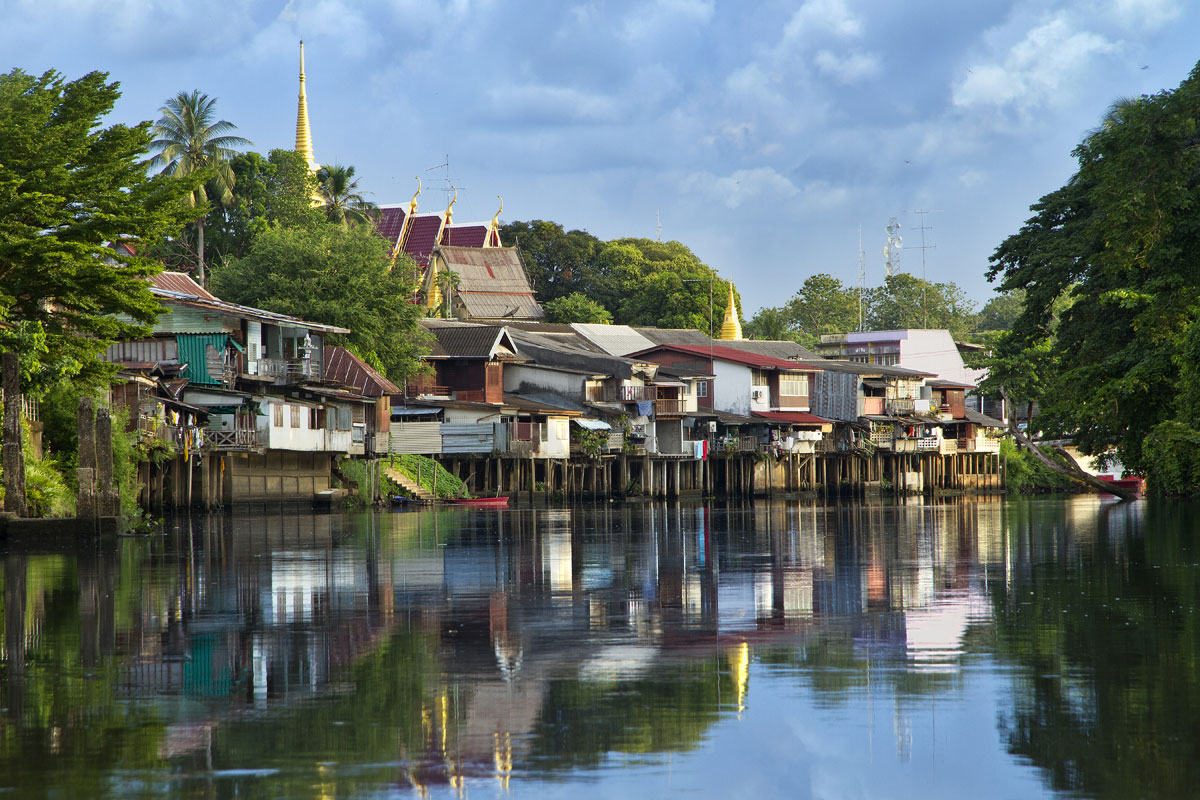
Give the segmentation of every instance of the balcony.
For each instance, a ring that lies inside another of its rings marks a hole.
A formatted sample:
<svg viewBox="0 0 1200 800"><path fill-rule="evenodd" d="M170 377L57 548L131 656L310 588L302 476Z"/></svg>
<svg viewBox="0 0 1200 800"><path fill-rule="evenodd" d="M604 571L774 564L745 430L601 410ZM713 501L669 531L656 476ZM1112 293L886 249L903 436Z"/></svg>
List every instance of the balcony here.
<svg viewBox="0 0 1200 800"><path fill-rule="evenodd" d="M275 378L277 382L288 383L297 383L309 381L317 382L321 380L321 362L308 359L287 359L259 358L257 362L257 374L266 377Z"/></svg>
<svg viewBox="0 0 1200 800"><path fill-rule="evenodd" d="M998 453L1000 450L1000 440L998 439L983 437L977 437L973 438L960 438L957 442L958 452L989 453Z"/></svg>
<svg viewBox="0 0 1200 800"><path fill-rule="evenodd" d="M253 450L266 446L266 433L246 427L230 431L205 430L205 445L218 450Z"/></svg>
<svg viewBox="0 0 1200 800"><path fill-rule="evenodd" d="M436 397L450 397L451 393L450 387L442 385L428 384L412 384L410 383L405 385L405 395L408 399L431 396Z"/></svg>
<svg viewBox="0 0 1200 800"><path fill-rule="evenodd" d="M899 398L892 398L885 401L886 414L891 415L912 415L915 411L915 402L913 399Z"/></svg>
<svg viewBox="0 0 1200 800"><path fill-rule="evenodd" d="M685 402L677 398L664 398L654 400L654 408L656 416L676 415L676 416L685 414Z"/></svg>
<svg viewBox="0 0 1200 800"><path fill-rule="evenodd" d="M638 402L650 399L646 386L632 384L616 386L607 385L595 386L588 386L586 392L587 402Z"/></svg>

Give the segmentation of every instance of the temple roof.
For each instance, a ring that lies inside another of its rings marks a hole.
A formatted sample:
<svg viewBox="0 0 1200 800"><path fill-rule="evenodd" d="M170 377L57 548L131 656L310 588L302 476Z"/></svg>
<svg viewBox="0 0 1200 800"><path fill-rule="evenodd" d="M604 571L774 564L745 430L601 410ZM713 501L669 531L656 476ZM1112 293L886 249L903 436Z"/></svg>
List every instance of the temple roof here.
<svg viewBox="0 0 1200 800"><path fill-rule="evenodd" d="M413 217L410 223L411 227L404 246L404 251L420 266L428 266L430 254L437 245L442 229L443 218L441 213L432 213L428 214L418 214Z"/></svg>
<svg viewBox="0 0 1200 800"><path fill-rule="evenodd" d="M454 293L470 318L496 320L535 320L544 318L544 312L536 300L516 248L494 248L438 246L435 255L442 262L438 269L447 269L457 274L459 281Z"/></svg>
<svg viewBox="0 0 1200 800"><path fill-rule="evenodd" d="M482 248L486 246L489 230L489 223L453 223L444 227L441 241L442 245Z"/></svg>

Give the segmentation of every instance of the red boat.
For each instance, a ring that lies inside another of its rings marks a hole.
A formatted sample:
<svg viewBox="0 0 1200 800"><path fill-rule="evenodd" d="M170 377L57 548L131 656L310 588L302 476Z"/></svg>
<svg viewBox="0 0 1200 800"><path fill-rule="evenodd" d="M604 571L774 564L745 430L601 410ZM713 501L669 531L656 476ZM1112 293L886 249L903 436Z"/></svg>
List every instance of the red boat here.
<svg viewBox="0 0 1200 800"><path fill-rule="evenodd" d="M507 507L509 503L509 497L504 496L500 497L470 498L454 499L447 501L452 504L470 507L495 508Z"/></svg>
<svg viewBox="0 0 1200 800"><path fill-rule="evenodd" d="M1132 476L1117 478L1110 474L1102 474L1096 476L1098 479L1126 489L1130 489L1140 494L1145 491L1144 480L1140 477L1136 476Z"/></svg>

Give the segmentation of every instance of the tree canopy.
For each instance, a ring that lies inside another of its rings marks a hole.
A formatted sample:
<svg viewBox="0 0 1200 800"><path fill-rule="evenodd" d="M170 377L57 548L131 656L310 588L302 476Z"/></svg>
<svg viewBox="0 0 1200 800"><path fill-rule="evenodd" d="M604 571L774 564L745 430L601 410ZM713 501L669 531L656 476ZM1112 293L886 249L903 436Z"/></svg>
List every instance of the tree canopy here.
<svg viewBox="0 0 1200 800"><path fill-rule="evenodd" d="M349 328L352 332L344 337L333 336L330 342L344 344L396 381L420 371L426 338L417 324L422 315L421 307L411 302L414 291L412 265L399 263L389 269L390 254L387 243L366 226L348 227L327 222L306 229L269 228L256 236L247 255L214 268L213 291L225 300L301 317L307 320Z"/></svg>
<svg viewBox="0 0 1200 800"><path fill-rule="evenodd" d="M1176 89L1115 104L1102 124L1073 151L1080 167L1068 182L1030 207L1035 215L995 250L989 275L1005 291L1024 290L1024 303L1005 348L1008 358L1048 349L1042 384L1036 398L1043 409L1038 423L1049 435L1071 436L1086 454L1116 454L1127 468L1148 473L1154 488L1155 470L1175 477L1158 482L1158 490L1195 492L1200 486L1200 473L1182 474L1166 469L1173 447L1182 459L1196 436L1196 411L1200 409L1200 257L1195 246L1200 232L1200 66Z"/></svg>
<svg viewBox="0 0 1200 800"><path fill-rule="evenodd" d="M608 324L612 322L612 315L603 306L580 293L575 293L549 301L544 304L549 322L558 323L593 323Z"/></svg>
<svg viewBox="0 0 1200 800"><path fill-rule="evenodd" d="M144 244L177 234L194 213L185 199L199 186L199 176L178 180L147 176L143 159L151 141L150 124L100 126L120 95L118 84L97 71L70 82L52 70L37 77L16 69L0 77L0 349L14 349L20 354L27 384L36 392L65 377L91 384L104 383L113 369L97 357L114 340L142 335L161 309L145 278L161 270L159 263L143 255Z"/></svg>

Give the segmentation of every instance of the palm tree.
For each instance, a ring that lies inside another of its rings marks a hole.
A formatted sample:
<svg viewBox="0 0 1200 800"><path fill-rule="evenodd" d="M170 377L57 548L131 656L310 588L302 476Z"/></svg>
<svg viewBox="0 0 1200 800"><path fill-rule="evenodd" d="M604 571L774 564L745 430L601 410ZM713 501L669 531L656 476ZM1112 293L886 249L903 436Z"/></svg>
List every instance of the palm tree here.
<svg viewBox="0 0 1200 800"><path fill-rule="evenodd" d="M231 200L235 177L229 163L238 152L233 148L250 145L251 141L228 133L237 127L226 120L214 121L216 100L197 90L170 97L160 109L161 117L150 130L155 139L150 146L159 152L147 163L151 167L162 166L161 173L183 177L201 170L212 170L212 177L191 194L192 205L206 213L210 190L218 202L226 206ZM202 286L205 282L204 243L204 212L197 219L198 280Z"/></svg>
<svg viewBox="0 0 1200 800"><path fill-rule="evenodd" d="M325 215L329 221L341 224L365 223L373 220L378 212L377 206L366 199L358 189L358 181L355 177L355 167L337 164L322 166L317 174L319 185L318 193L323 204Z"/></svg>

